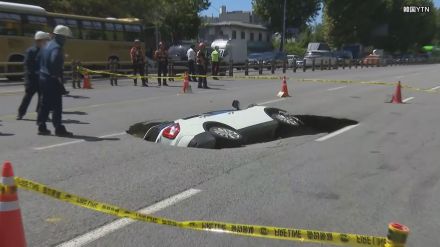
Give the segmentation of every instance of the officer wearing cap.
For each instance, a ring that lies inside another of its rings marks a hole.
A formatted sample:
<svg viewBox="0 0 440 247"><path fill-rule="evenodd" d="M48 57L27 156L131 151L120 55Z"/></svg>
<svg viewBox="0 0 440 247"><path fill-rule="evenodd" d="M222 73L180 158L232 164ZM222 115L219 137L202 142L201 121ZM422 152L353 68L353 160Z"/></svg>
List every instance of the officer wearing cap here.
<svg viewBox="0 0 440 247"><path fill-rule="evenodd" d="M54 29L53 34L53 38L41 52L39 82L41 94L41 105L38 114L37 122L38 126L38 135L49 135L52 133L46 128L46 123L50 111L52 111L52 122L55 129L55 135L68 137L74 135L70 132L68 132L62 124L62 101L63 87L62 83L63 79L64 53L63 48L68 37L72 37L72 32L68 27L61 25L57 25Z"/></svg>
<svg viewBox="0 0 440 247"><path fill-rule="evenodd" d="M38 99L40 98L39 83L40 57L40 53L41 49L45 46L50 37L49 33L41 31L36 31L34 38L35 42L33 46L27 49L25 56L24 64L25 70L25 94L19 107L18 111L17 120L21 120L26 113L27 109L34 94L37 93L38 95ZM38 102L36 111L38 112L39 106L39 102Z"/></svg>

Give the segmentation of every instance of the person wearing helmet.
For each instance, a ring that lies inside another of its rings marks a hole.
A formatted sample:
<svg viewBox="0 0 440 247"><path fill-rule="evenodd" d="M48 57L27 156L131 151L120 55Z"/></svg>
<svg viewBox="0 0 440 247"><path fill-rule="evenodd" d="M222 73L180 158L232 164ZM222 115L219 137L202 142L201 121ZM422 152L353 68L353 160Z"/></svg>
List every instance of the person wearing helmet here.
<svg viewBox="0 0 440 247"><path fill-rule="evenodd" d="M168 58L168 53L164 46L163 42L159 42L159 48L155 51L154 58L157 62L158 66L158 77L162 77L161 76L165 77L167 76ZM164 86L168 86L167 81L164 77L162 80ZM161 86L161 78L158 78L158 85Z"/></svg>
<svg viewBox="0 0 440 247"><path fill-rule="evenodd" d="M41 49L45 46L50 37L49 33L41 31L36 31L34 38L35 42L33 46L27 49L25 56L24 62L25 76L25 94L18 109L18 114L16 119L21 120L26 113L28 107L34 94L38 93L37 113L39 109L39 100L40 96L39 83L40 57L40 53Z"/></svg>
<svg viewBox="0 0 440 247"><path fill-rule="evenodd" d="M207 61L205 53L206 53L205 48L205 46L203 42L202 41L199 45L199 49L196 56L196 61L197 65L198 75L200 75L198 79L198 88L205 88L205 89L209 88L207 85L206 70L207 72Z"/></svg>
<svg viewBox="0 0 440 247"><path fill-rule="evenodd" d="M217 46L214 47L216 48L212 51L211 56L212 70L212 74L213 76L217 76L218 75L219 67L219 58L220 54L219 51L219 47ZM213 79L218 80L218 78L217 77L213 77Z"/></svg>
<svg viewBox="0 0 440 247"><path fill-rule="evenodd" d="M43 49L41 53L40 67L39 82L41 94L41 106L39 110L37 119L38 129L38 135L49 135L52 133L46 128L46 123L50 111L52 111L52 122L55 129L55 135L69 137L74 135L70 132L68 132L62 124L62 105L63 83L62 85L63 77L64 55L63 48L68 37L72 37L72 32L68 27L61 25L57 25L52 33L53 38Z"/></svg>
<svg viewBox="0 0 440 247"><path fill-rule="evenodd" d="M142 86L147 87L148 87L147 81L146 80L144 76L145 76L145 52L143 48L139 39L134 39L134 44L130 51L130 55L134 73L132 74L136 77L134 77L134 86L137 86L137 79L136 74L138 73L141 78L142 82Z"/></svg>

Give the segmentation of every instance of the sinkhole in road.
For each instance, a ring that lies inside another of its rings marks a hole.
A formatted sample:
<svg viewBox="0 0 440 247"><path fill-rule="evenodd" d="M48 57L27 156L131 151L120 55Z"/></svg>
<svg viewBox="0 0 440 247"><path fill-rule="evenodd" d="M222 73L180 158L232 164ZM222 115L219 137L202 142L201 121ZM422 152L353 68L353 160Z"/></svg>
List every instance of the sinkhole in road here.
<svg viewBox="0 0 440 247"><path fill-rule="evenodd" d="M290 138L307 135L314 135L322 133L330 133L351 125L357 125L357 121L345 118L338 118L327 116L305 115L288 115L296 118L296 123L291 125L280 122L277 122L278 124L255 126L255 128L247 128L236 130L243 138L239 141L220 140L218 136L213 138L211 133L207 131L195 136L202 136L202 138L197 140L198 144L194 145L194 141L190 141L189 147L209 148L216 149L236 147L242 147L248 145L259 143L269 142L281 139ZM159 134L160 130L153 131L153 127L162 124L161 130L174 122L145 121L147 122L141 122L131 125L127 131L127 133L133 136L148 140L146 132L153 132L153 138L148 139L153 142ZM199 144L202 142L207 143L208 144ZM205 136L209 134L209 138Z"/></svg>

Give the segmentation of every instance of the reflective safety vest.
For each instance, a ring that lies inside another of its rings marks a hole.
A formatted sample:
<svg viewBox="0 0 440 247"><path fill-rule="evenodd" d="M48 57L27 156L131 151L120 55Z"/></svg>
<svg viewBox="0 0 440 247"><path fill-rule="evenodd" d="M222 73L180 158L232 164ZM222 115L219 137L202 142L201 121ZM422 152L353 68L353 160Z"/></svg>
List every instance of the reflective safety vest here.
<svg viewBox="0 0 440 247"><path fill-rule="evenodd" d="M214 62L219 62L219 52L215 50L211 53L211 61Z"/></svg>

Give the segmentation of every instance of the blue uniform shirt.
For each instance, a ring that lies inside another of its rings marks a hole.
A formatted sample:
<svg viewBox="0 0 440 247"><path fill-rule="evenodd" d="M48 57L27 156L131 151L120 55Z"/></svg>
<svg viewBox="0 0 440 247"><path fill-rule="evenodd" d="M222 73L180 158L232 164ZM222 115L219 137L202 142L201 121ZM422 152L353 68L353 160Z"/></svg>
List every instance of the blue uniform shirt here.
<svg viewBox="0 0 440 247"><path fill-rule="evenodd" d="M40 66L40 78L46 78L50 77L55 78L63 78L64 55L62 47L57 41L56 39L52 39L47 45L46 47L42 49L41 53Z"/></svg>
<svg viewBox="0 0 440 247"><path fill-rule="evenodd" d="M25 76L26 82L27 84L31 84L38 83L38 77L40 69L40 62L41 52L40 54L41 49L36 46L32 46L26 50L25 58L24 62L25 70Z"/></svg>

